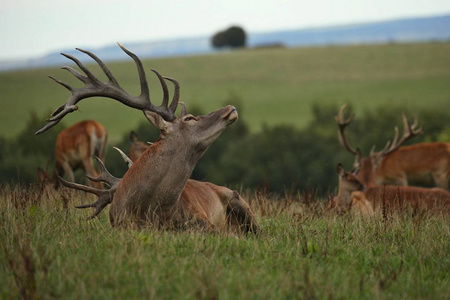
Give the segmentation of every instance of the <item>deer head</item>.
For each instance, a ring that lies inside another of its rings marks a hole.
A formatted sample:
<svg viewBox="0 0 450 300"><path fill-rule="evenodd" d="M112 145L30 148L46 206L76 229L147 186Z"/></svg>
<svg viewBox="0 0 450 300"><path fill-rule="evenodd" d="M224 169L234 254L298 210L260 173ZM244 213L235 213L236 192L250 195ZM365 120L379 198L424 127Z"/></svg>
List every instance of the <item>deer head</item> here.
<svg viewBox="0 0 450 300"><path fill-rule="evenodd" d="M151 143L147 144L139 140L137 135L133 130L130 134L130 145L129 150L128 152L132 161L136 161L138 157L142 155Z"/></svg>
<svg viewBox="0 0 450 300"><path fill-rule="evenodd" d="M194 116L186 113L186 106L182 103L181 117L174 116L179 102L180 90L178 82L172 78L161 76L157 71L153 70L160 82L163 92L162 105L156 106L150 100L149 89L142 63L137 56L119 44L122 50L135 61L140 79L141 91L140 96L132 96L123 89L103 62L91 52L77 49L94 59L108 78L109 82L103 82L98 79L77 59L70 55L62 54L76 63L85 75L70 67L63 67L86 85L77 89L57 79L50 77L70 91L71 95L67 101L53 112L48 124L35 133L39 134L54 126L67 114L77 110L77 102L87 98L97 96L110 98L120 102L132 108L142 110L148 121L160 130L160 138L146 150L136 162L130 168L121 181L117 182L110 212L110 217L113 224L117 224L127 221L135 222L141 224L150 221L164 222L175 218L178 211L180 194L194 167L204 152L225 129L229 125L236 121L238 117L236 109L232 106L225 107L203 116ZM174 84L174 95L169 106L169 93L166 83L166 79Z"/></svg>

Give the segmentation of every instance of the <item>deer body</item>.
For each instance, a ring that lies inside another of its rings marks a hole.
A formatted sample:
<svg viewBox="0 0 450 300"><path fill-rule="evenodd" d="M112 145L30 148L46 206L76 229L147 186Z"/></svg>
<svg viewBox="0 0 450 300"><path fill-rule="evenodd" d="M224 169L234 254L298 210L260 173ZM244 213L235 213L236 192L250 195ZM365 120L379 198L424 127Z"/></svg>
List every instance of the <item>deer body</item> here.
<svg viewBox="0 0 450 300"><path fill-rule="evenodd" d="M376 185L387 184L392 184L396 185L407 186L410 180L417 180L426 179L431 176L438 187L448 189L448 184L450 176L450 143L437 142L433 143L424 143L408 146L400 147L398 150L387 155L382 159L379 165L375 170L374 178ZM366 171L361 169L361 173Z"/></svg>
<svg viewBox="0 0 450 300"><path fill-rule="evenodd" d="M82 168L88 176L96 176L97 172L94 167L93 162L94 155L98 157L103 161L104 157L108 134L106 128L98 122L91 120L85 120L77 123L59 133L56 140L55 155L56 160L55 165L55 169L59 176L66 175L69 181L74 182L74 169ZM101 187L101 185L94 183L93 186Z"/></svg>
<svg viewBox="0 0 450 300"><path fill-rule="evenodd" d="M338 165L339 183L339 191L338 196L334 198L331 207L344 208L353 208L353 205L357 204L357 210L367 209L368 203L374 207L381 206L384 201L388 207L396 209L402 209L407 206L417 207L430 210L435 209L446 213L450 213L450 193L443 189L439 188L428 189L426 188L402 186L374 186L366 187L354 174L345 171L341 165Z"/></svg>
<svg viewBox="0 0 450 300"><path fill-rule="evenodd" d="M210 226L217 229L222 229L229 226L236 227L241 227L245 231L257 231L257 225L254 216L245 200L235 191L222 186L218 186L208 182L204 182L188 179L182 188L182 192L179 200L180 204L173 204L174 209L170 213L179 218L184 217L189 220L196 220L206 226ZM134 158L135 163L141 157L147 155L146 151L158 151L161 140L149 146L138 140L136 135L133 135L129 152L130 158ZM142 153L144 146L148 149ZM173 182L167 186L173 186Z"/></svg>

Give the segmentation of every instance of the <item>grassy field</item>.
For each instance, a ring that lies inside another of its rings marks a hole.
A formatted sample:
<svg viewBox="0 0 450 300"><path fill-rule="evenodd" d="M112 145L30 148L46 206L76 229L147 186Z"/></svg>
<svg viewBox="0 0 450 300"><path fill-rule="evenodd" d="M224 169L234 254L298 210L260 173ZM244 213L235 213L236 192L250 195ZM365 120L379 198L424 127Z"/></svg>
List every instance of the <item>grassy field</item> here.
<svg viewBox="0 0 450 300"><path fill-rule="evenodd" d="M417 110L425 108L438 110L450 108L450 43L432 43L426 44L358 46L286 49L243 50L216 55L150 60L144 61L151 89L152 100L159 104L161 100L161 90L150 68L154 68L163 74L179 79L181 86L182 100L189 106L197 105L209 112L227 103L236 105L242 113L242 117L250 126L252 130L258 130L264 122L270 125L284 123L295 124L299 129L310 121L311 104L316 103L353 103L357 112L386 104ZM24 120L31 109L42 115L51 111L67 100L69 92L46 77L51 75L78 86L79 82L66 71L55 68L50 69L0 73L1 110L0 115L0 136L12 137L24 128ZM96 99L83 101L80 105L80 112L69 115L64 120L68 125L83 119L95 119L106 125L113 140L135 128L144 119L141 113L109 100ZM108 64L123 87L129 92L137 95L139 91L137 72L133 62L124 54L124 62ZM94 68L101 75L99 67Z"/></svg>
<svg viewBox="0 0 450 300"><path fill-rule="evenodd" d="M178 232L149 229L139 231L112 229L107 220L107 213L101 214L99 219L88 222L84 220L91 212L75 210L73 206L87 200L85 195L65 193L48 196L24 190L11 191L4 187L0 191L0 299L34 298L95 299L107 298L148 299L325 299L448 299L450 295L450 224L448 216L431 216L409 211L400 214L388 212L383 218L380 213L375 218L365 219L349 215L338 216L327 213L320 204L298 200L272 199L256 194L246 194L259 218L263 233L257 236L240 236L224 233L185 231Z"/></svg>

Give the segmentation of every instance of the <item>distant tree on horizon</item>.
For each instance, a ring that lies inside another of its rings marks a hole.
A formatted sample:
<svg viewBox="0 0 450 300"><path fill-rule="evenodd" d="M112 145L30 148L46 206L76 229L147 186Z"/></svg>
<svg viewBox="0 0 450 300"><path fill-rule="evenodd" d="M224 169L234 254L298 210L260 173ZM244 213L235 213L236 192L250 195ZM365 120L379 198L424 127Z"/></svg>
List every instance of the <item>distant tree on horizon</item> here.
<svg viewBox="0 0 450 300"><path fill-rule="evenodd" d="M225 30L217 33L212 37L211 43L214 48L222 48L226 47L235 48L246 47L246 34L243 28L238 26L233 26Z"/></svg>

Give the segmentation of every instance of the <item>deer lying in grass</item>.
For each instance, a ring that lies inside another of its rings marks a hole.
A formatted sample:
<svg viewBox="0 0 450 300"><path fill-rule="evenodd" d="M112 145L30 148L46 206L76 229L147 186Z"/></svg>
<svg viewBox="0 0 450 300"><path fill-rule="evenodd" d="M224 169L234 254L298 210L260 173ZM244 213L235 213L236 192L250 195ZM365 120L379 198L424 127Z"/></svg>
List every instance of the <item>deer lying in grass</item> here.
<svg viewBox="0 0 450 300"><path fill-rule="evenodd" d="M340 210L355 209L362 213L370 214L370 210L369 205L373 208L380 206L384 203L391 209L401 210L408 206L437 212L450 213L450 193L443 189L439 188L428 189L426 188L397 186L377 186L367 187L353 174L344 170L343 166L340 163L337 168L337 172L339 176L339 181L338 194L331 202L329 208L333 208Z"/></svg>
<svg viewBox="0 0 450 300"><path fill-rule="evenodd" d="M141 156L147 149L150 143L145 143L139 140L138 136L137 135L133 130L130 134L130 145L128 153L130 158L132 162L135 162L139 156Z"/></svg>
<svg viewBox="0 0 450 300"><path fill-rule="evenodd" d="M59 186L59 182L57 176L62 176L66 175L69 182L75 182L74 171L80 168L89 176L94 177L98 175L93 163L93 159L96 155L100 160L104 161L104 157L108 134L106 128L99 123L93 120L86 120L77 123L62 131L57 135L55 150L55 162L54 171L49 176L40 168L38 168L38 174L41 179L47 178L48 184L52 185L56 190ZM102 188L102 184L95 182L87 182L91 185L98 188Z"/></svg>
<svg viewBox="0 0 450 300"><path fill-rule="evenodd" d="M62 54L76 63L86 76L71 67L63 67L85 84L83 88L74 88L68 84L52 77L57 82L67 88L72 93L66 103L57 108L48 121L49 123L35 134L39 134L56 125L64 116L78 109L76 104L83 99L95 96L111 98L133 108L142 110L148 121L160 130L160 138L140 156L125 174L122 179L118 179L105 172L92 180L106 182L111 186L109 197L113 194L112 201L104 191L85 186L63 182L67 186L89 192L98 193L99 199L89 206L95 206L97 215L111 201L110 220L113 226L124 225L145 226L150 224L158 227L175 226L184 226L189 220L180 197L193 169L204 152L225 129L237 120L238 116L236 109L232 106L227 106L207 115L195 116L187 113L184 107L179 118L174 115L179 101L180 90L178 82L174 79L162 76L153 69L163 89L163 100L161 106L155 106L150 100L148 84L142 63L136 55L119 44L122 50L135 61L140 78L141 94L136 97L129 94L122 88L105 64L91 52L77 49L94 59L108 78L109 82L103 82L98 79L77 59L70 55ZM241 222L243 231L256 231L257 226L251 210L241 201L231 201L231 210ZM169 94L165 79L174 83L174 96L169 106ZM210 215L214 215L214 209L204 205ZM208 219L202 219L206 224ZM197 216L201 219L205 216Z"/></svg>
<svg viewBox="0 0 450 300"><path fill-rule="evenodd" d="M444 189L449 189L450 169L450 143L439 142L429 143L422 143L414 145L400 147L403 143L417 135L422 133L422 128L416 129L417 123L417 118L413 124L409 125L405 116L403 114L404 133L403 137L398 141L398 131L395 127L395 136L392 142L388 141L385 147L381 150L377 152L372 149L369 156L363 156L360 150L354 148L349 144L345 135L345 128L353 120L353 115L346 119L343 117L347 105L343 105L335 119L339 127L338 135L341 143L344 148L355 156L354 168L359 170L358 177L364 184L369 186L387 184L407 186L410 178L417 179L425 179L431 175L436 185Z"/></svg>
<svg viewBox="0 0 450 300"><path fill-rule="evenodd" d="M253 226L250 224L245 224L245 211L252 212L245 200L241 197L237 191L234 191L222 186L218 186L208 182L204 182L188 179L184 188L181 194L181 202L185 211L190 219L194 219L207 220L208 224L212 225L216 228L225 228L227 223L233 226L237 226L240 222L246 226ZM133 164L145 151L149 145L139 140L135 132L131 132L130 137L129 159ZM126 155L121 153L125 160L128 161ZM255 219L252 215L251 219Z"/></svg>

